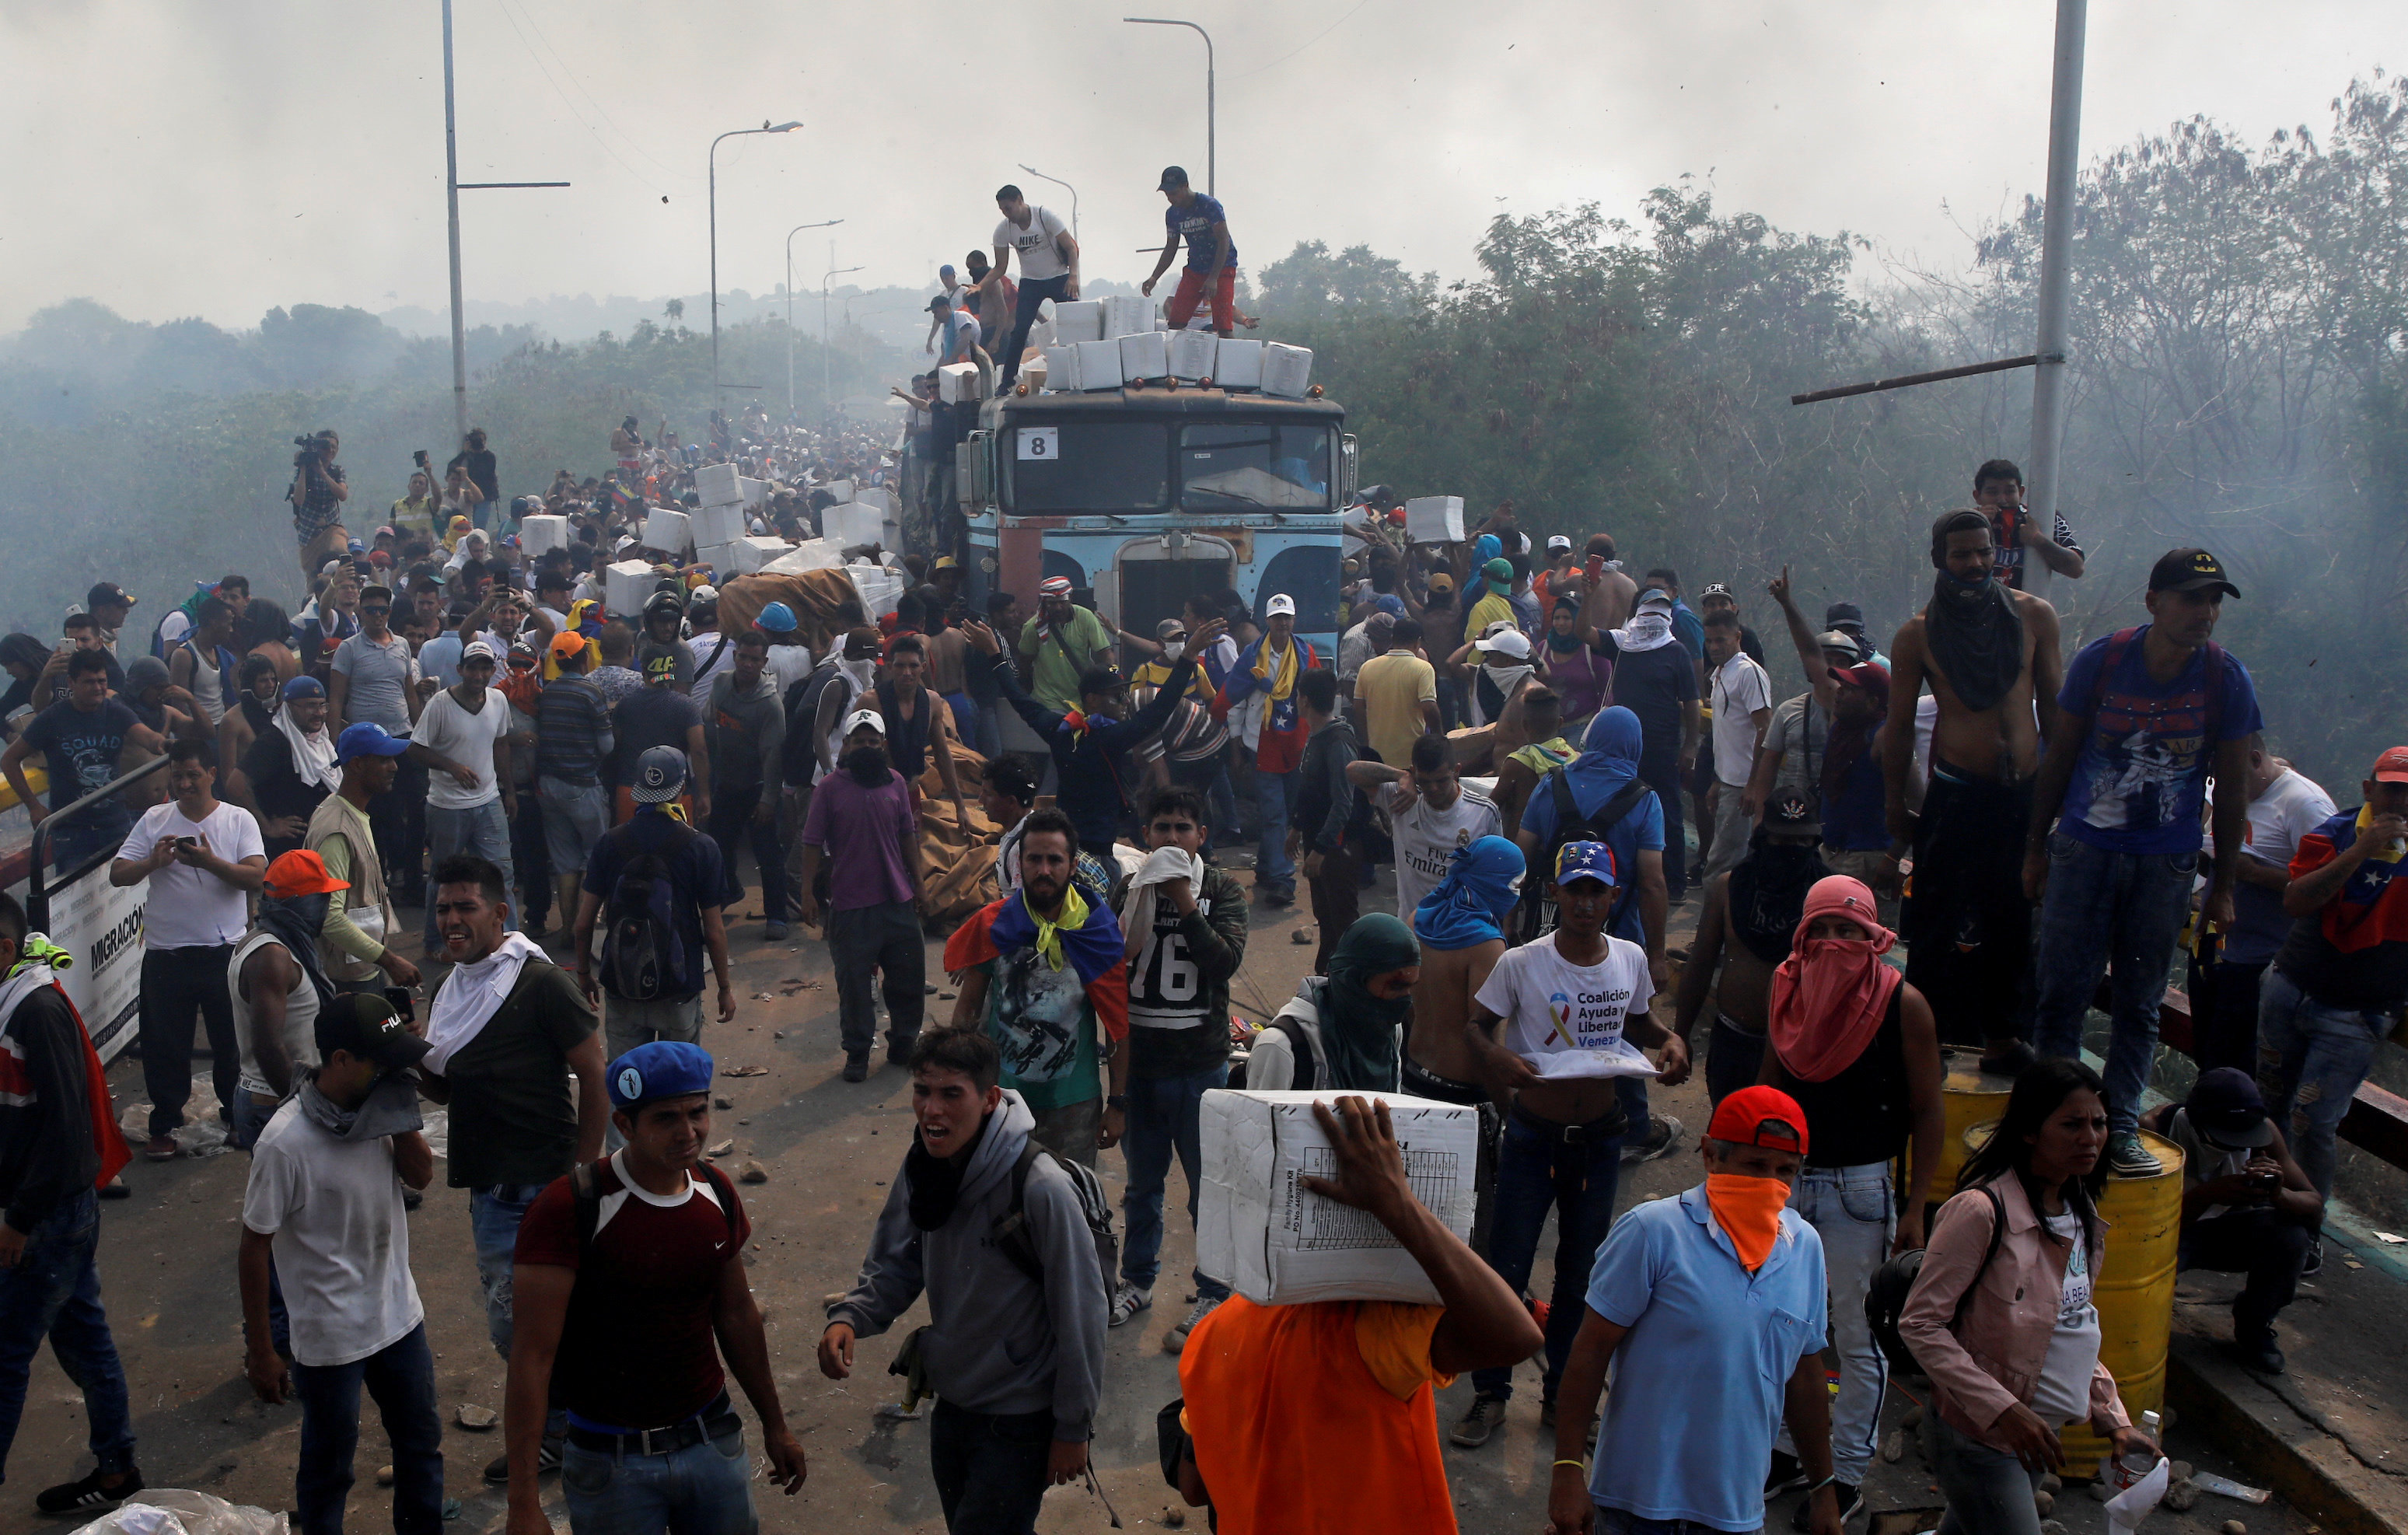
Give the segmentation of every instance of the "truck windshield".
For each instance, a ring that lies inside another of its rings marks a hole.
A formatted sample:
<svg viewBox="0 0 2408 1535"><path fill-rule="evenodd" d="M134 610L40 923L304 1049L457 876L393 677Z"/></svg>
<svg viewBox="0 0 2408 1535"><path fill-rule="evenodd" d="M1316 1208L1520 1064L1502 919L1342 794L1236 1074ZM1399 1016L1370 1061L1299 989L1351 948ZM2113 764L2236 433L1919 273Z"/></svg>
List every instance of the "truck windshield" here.
<svg viewBox="0 0 2408 1535"><path fill-rule="evenodd" d="M1254 507L1330 510L1331 431L1327 426L1236 423L1185 425L1182 430L1179 457L1181 507L1190 512Z"/></svg>
<svg viewBox="0 0 2408 1535"><path fill-rule="evenodd" d="M1018 514L1162 510L1168 505L1168 423L1157 422L1064 422L1039 425L1023 424L1003 436L998 453L1008 466L1011 509Z"/></svg>

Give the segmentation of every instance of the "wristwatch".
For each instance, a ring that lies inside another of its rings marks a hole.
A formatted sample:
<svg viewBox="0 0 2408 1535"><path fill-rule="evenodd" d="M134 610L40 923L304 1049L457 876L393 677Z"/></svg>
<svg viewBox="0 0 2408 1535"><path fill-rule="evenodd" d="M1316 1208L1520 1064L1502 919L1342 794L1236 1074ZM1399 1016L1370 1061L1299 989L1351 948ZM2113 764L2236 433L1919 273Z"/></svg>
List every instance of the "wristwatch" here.
<svg viewBox="0 0 2408 1535"><path fill-rule="evenodd" d="M1125 1112L1128 1102L1127 1097L1124 1095L1109 1095L1106 1099L1106 1106L1108 1110Z"/></svg>

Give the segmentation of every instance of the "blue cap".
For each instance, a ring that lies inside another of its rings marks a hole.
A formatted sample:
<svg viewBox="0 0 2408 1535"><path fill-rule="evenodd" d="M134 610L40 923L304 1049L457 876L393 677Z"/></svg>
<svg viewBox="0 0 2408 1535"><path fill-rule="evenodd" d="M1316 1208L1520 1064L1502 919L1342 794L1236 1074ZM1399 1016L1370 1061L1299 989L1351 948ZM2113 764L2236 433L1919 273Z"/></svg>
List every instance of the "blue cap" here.
<svg viewBox="0 0 2408 1535"><path fill-rule="evenodd" d="M281 691L281 696L287 701L307 698L322 698L326 696L324 687L313 677L304 675L296 677L285 683Z"/></svg>
<svg viewBox="0 0 2408 1535"><path fill-rule="evenodd" d="M950 279L955 276L955 267L951 265L942 265L939 269L940 278Z"/></svg>
<svg viewBox="0 0 2408 1535"><path fill-rule="evenodd" d="M1559 886L1577 879L1594 880L1612 888L1618 884L1612 853L1605 844L1592 841L1574 841L1564 844L1557 856L1555 878Z"/></svg>
<svg viewBox="0 0 2408 1535"><path fill-rule="evenodd" d="M712 1057L698 1045L683 1041L653 1040L637 1046L611 1062L605 1072L609 1095L615 1110L634 1109L650 1100L708 1093L714 1070Z"/></svg>
<svg viewBox="0 0 2408 1535"><path fill-rule="evenodd" d="M366 547L364 541L357 538L351 538L348 542L349 552L355 554L365 552Z"/></svg>
<svg viewBox="0 0 2408 1535"><path fill-rule="evenodd" d="M397 756L406 752L410 742L393 736L380 725L371 722L359 722L346 727L337 738L336 760L338 766L359 756L370 754L391 757Z"/></svg>
<svg viewBox="0 0 2408 1535"><path fill-rule="evenodd" d="M766 606L756 618L756 626L765 631L781 634L793 632L797 626L796 615L787 604L773 601Z"/></svg>
<svg viewBox="0 0 2408 1535"><path fill-rule="evenodd" d="M638 805L660 804L676 798L684 786L689 773L688 759L682 751L673 746L660 745L646 749L638 757L635 782L630 788L631 798Z"/></svg>

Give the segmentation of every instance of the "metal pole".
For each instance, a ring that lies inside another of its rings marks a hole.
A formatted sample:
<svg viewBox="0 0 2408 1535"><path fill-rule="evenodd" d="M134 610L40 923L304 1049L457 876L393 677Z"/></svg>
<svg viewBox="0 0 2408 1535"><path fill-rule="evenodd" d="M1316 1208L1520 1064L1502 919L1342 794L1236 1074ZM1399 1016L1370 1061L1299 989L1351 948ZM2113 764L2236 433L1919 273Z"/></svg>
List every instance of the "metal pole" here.
<svg viewBox="0 0 2408 1535"><path fill-rule="evenodd" d="M1197 23L1184 20L1125 17L1125 22L1139 24L1155 24L1189 27L1204 38L1208 58L1208 194L1217 195L1216 155L1216 93L1214 50L1208 32Z"/></svg>
<svg viewBox="0 0 2408 1535"><path fill-rule="evenodd" d="M828 245L831 266L823 280L823 427L824 431L831 415L829 405L831 392L828 313L829 286L834 275L845 275L864 269L860 266L842 269L833 269L834 243L832 237Z"/></svg>
<svg viewBox="0 0 2408 1535"><path fill-rule="evenodd" d="M838 219L798 225L790 231L785 242L786 266L787 377L789 403L789 423L794 417L796 405L794 388L793 298L794 294L792 241L795 235L808 229L831 226L841 223L844 220Z"/></svg>
<svg viewBox="0 0 2408 1535"><path fill-rule="evenodd" d="M1071 193L1073 200L1073 221L1072 231L1074 241L1080 238L1079 228L1079 195L1075 187L1065 180L1036 171L1032 166L1023 164L1018 167L1033 176L1063 186Z"/></svg>
<svg viewBox="0 0 2408 1535"><path fill-rule="evenodd" d="M449 241L449 268L455 426L455 438L466 438L468 420L466 368L461 242L457 171L452 0L441 0Z"/></svg>
<svg viewBox="0 0 2408 1535"><path fill-rule="evenodd" d="M2057 0L2054 66L2040 286L2029 459L2030 495L2028 512L2043 539L2052 538L2060 492L2064 393L2069 331L2071 232L2074 221L2087 0ZM2025 590L2046 597L2053 572L2035 557L2025 562Z"/></svg>
<svg viewBox="0 0 2408 1535"><path fill-rule="evenodd" d="M773 126L766 121L760 128L729 131L713 137L707 156L710 245L710 265L711 347L713 392L712 408L718 409L721 398L718 298L716 279L715 161L717 144L726 137L755 134L781 134L801 127L799 121Z"/></svg>

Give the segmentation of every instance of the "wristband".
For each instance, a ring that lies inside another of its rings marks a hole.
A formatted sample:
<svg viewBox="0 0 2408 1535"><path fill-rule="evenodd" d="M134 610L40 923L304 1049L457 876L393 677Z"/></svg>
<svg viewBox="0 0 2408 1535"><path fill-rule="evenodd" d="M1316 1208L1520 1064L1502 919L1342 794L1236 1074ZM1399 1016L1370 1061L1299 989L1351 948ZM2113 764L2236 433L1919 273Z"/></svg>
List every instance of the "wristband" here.
<svg viewBox="0 0 2408 1535"><path fill-rule="evenodd" d="M1585 1469L1586 1465L1585 1460L1560 1458L1554 1461L1551 1470L1555 1467L1570 1466L1576 1469Z"/></svg>
<svg viewBox="0 0 2408 1535"><path fill-rule="evenodd" d="M1836 1474L1830 1474L1810 1485L1804 1491L1804 1496L1810 1499L1816 1493L1825 1488L1835 1485L1838 1480Z"/></svg>

